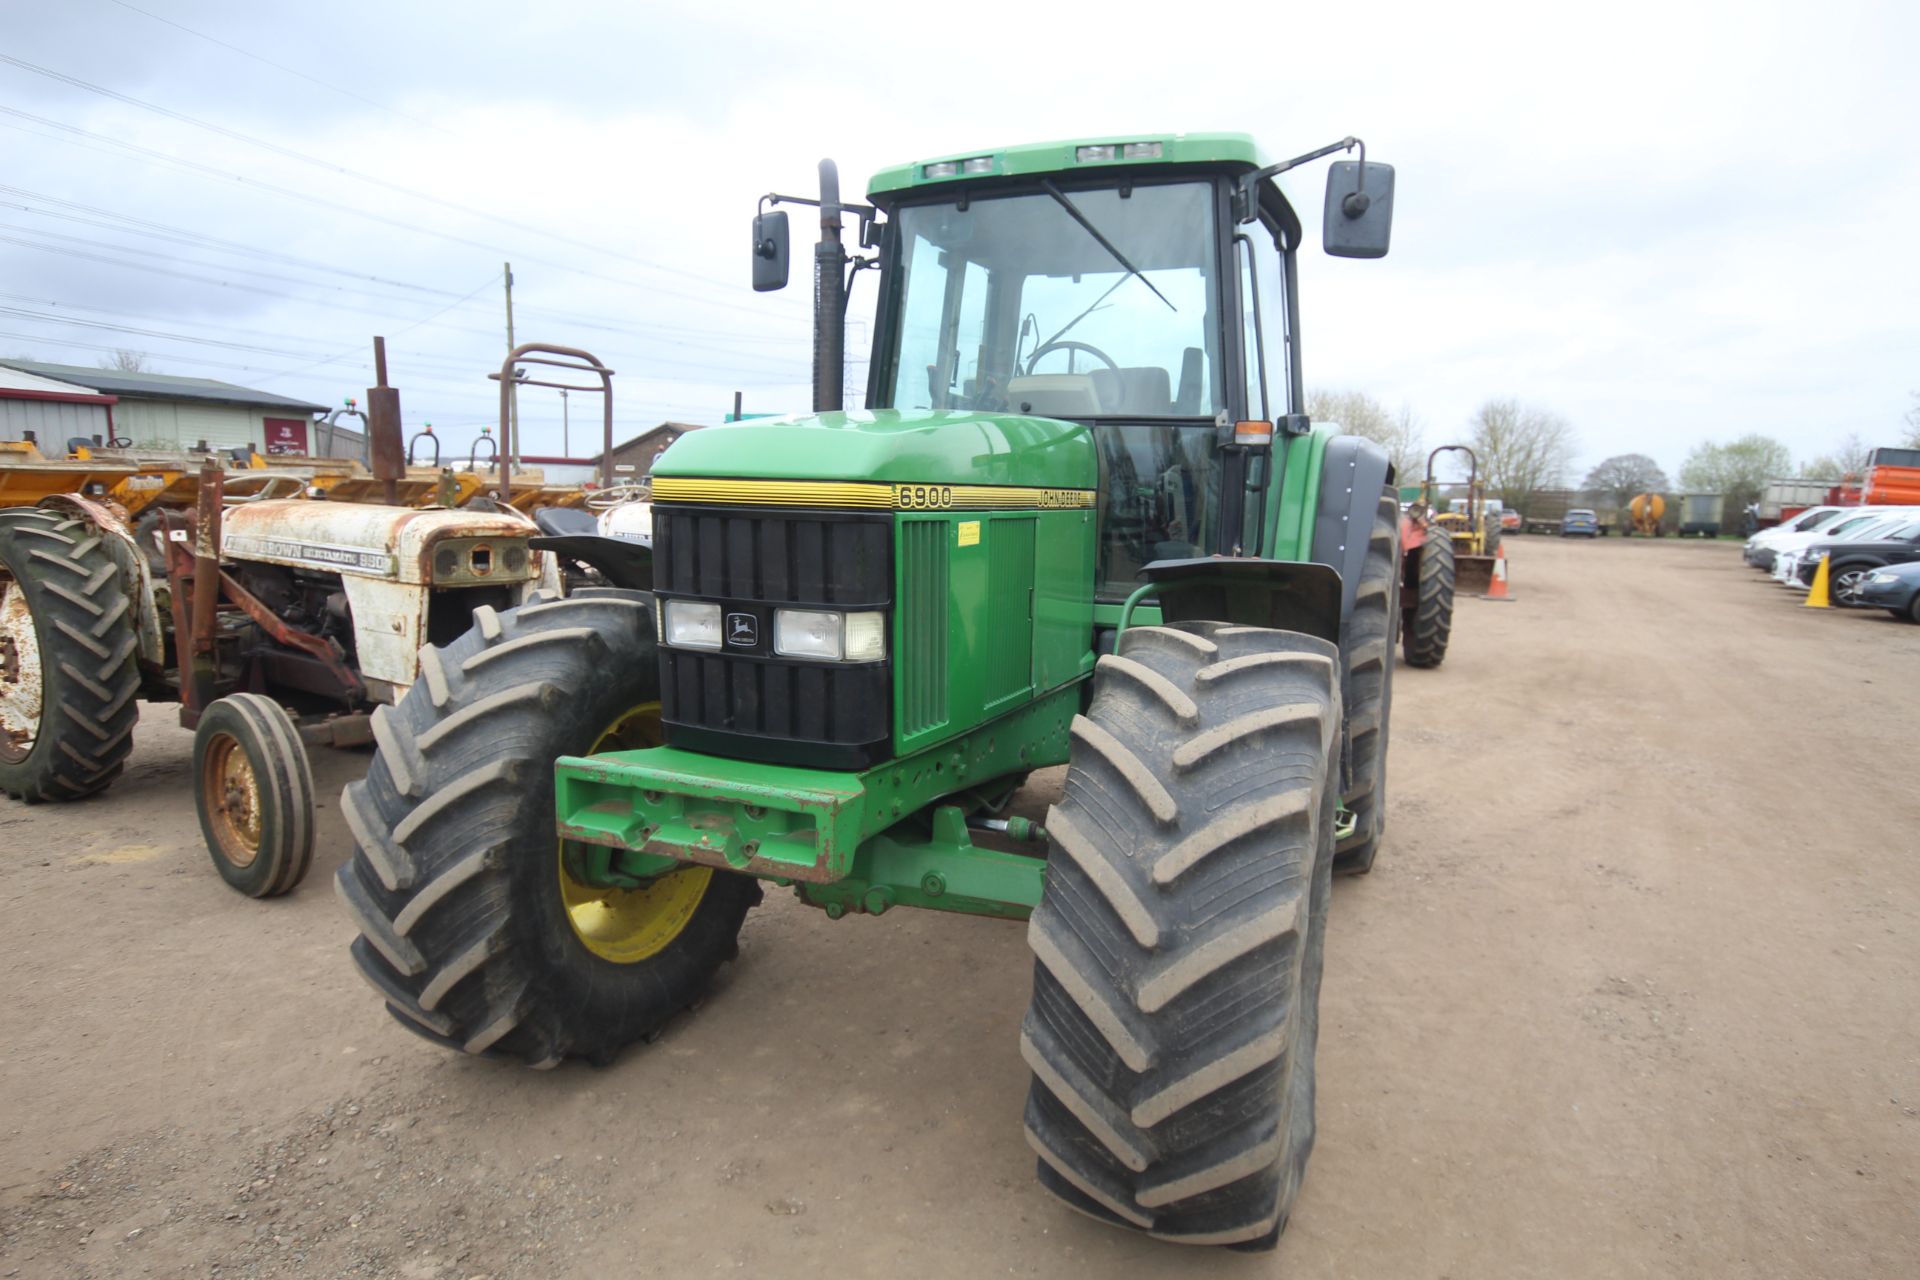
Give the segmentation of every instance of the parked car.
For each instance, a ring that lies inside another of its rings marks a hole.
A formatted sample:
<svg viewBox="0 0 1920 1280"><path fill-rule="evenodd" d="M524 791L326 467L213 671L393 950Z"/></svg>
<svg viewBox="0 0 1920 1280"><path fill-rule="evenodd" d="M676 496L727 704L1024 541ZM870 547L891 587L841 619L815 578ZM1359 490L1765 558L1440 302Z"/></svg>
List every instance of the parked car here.
<svg viewBox="0 0 1920 1280"><path fill-rule="evenodd" d="M1504 533L1518 533L1522 531L1523 520L1520 512L1513 510L1505 510L1500 515L1500 527Z"/></svg>
<svg viewBox="0 0 1920 1280"><path fill-rule="evenodd" d="M1761 530L1750 537L1745 545L1744 554L1747 563L1762 570L1769 570L1773 567L1774 545L1779 539L1797 533L1808 532L1830 525L1849 514L1858 512L1858 508L1835 506L1811 507L1776 526Z"/></svg>
<svg viewBox="0 0 1920 1280"><path fill-rule="evenodd" d="M1861 606L1884 608L1898 617L1920 625L1920 562L1911 562L1871 571L1858 587L1858 602Z"/></svg>
<svg viewBox="0 0 1920 1280"><path fill-rule="evenodd" d="M1827 559L1829 591L1833 603L1852 607L1860 604L1859 591L1866 579L1877 570L1888 566L1920 561L1920 520L1909 519L1890 528L1877 529L1860 538L1815 542L1801 553L1796 571L1797 578L1804 585L1810 586L1821 558Z"/></svg>
<svg viewBox="0 0 1920 1280"><path fill-rule="evenodd" d="M1577 536L1598 537L1601 533L1601 526L1595 512L1589 509L1570 509L1563 518L1560 529L1561 537Z"/></svg>
<svg viewBox="0 0 1920 1280"><path fill-rule="evenodd" d="M1784 584L1793 585L1799 562L1804 549L1818 542L1853 538L1872 534L1920 514L1906 509L1872 508L1855 508L1839 519L1815 529L1776 537L1766 550L1770 553L1772 577Z"/></svg>

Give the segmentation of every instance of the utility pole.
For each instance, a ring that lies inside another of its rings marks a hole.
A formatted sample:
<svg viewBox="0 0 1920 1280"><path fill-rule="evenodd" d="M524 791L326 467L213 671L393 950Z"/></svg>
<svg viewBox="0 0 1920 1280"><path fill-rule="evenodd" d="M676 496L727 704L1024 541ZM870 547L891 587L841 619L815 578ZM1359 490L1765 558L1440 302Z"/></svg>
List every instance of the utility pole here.
<svg viewBox="0 0 1920 1280"><path fill-rule="evenodd" d="M571 458L569 439L568 398L568 389L563 387L558 390L562 400L563 414L563 448L562 455Z"/></svg>
<svg viewBox="0 0 1920 1280"><path fill-rule="evenodd" d="M510 389L509 411L512 448L509 456L505 461L505 476L510 477L514 468L514 464L522 448L520 436L516 386ZM505 262L503 268L505 299L507 345L510 353L515 346L512 299L513 276L510 262Z"/></svg>

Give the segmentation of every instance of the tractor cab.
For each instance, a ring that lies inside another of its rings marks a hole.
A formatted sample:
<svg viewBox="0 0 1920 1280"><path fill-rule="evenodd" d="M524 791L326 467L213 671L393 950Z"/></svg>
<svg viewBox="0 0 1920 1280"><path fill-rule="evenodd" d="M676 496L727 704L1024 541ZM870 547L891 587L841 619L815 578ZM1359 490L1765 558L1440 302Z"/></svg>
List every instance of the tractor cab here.
<svg viewBox="0 0 1920 1280"><path fill-rule="evenodd" d="M964 411L1066 420L1091 426L1099 463L1100 529L1096 592L1104 601L1124 599L1147 563L1203 556L1273 554L1262 502L1270 472L1261 463L1275 435L1307 431L1299 367L1295 252L1301 240L1300 220L1273 178L1299 162L1360 144L1354 139L1272 166L1244 134L1196 134L1029 145L896 166L873 178L870 206L847 206L862 217L860 242L879 251L853 267L878 267L880 296L866 400L870 409ZM1327 249L1344 256L1378 256L1387 250L1393 171L1363 159L1335 166L1329 180ZM766 242L785 228L764 212L755 227L756 264L773 262ZM761 274L756 287L777 287L785 278Z"/></svg>

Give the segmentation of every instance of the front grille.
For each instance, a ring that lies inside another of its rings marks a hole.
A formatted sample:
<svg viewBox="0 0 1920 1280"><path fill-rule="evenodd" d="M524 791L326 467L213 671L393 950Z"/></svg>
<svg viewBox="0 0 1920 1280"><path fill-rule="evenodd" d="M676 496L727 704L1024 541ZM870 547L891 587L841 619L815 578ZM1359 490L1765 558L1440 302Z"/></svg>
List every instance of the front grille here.
<svg viewBox="0 0 1920 1280"><path fill-rule="evenodd" d="M905 520L901 526L900 621L900 651L898 657L903 675L900 731L903 747L917 735L944 725L948 718L948 628L949 522L938 520Z"/></svg>
<svg viewBox="0 0 1920 1280"><path fill-rule="evenodd" d="M752 634L752 643L730 643L723 652L661 648L662 718L668 744L727 757L827 768L862 768L890 756L890 671L887 663L845 664L780 658L771 652L775 606L888 610L892 595L891 514L743 509L657 504L653 510L655 591L663 601L677 596L718 603L726 616L728 636Z"/></svg>

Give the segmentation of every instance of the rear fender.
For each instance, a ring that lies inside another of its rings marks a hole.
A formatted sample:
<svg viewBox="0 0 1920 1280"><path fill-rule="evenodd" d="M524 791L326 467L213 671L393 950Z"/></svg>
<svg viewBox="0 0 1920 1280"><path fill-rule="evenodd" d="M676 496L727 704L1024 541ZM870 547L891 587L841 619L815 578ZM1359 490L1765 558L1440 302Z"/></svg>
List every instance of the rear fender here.
<svg viewBox="0 0 1920 1280"><path fill-rule="evenodd" d="M1379 502L1391 475L1390 460L1378 444L1358 436L1344 435L1330 440L1325 449L1313 527L1312 560L1336 570L1342 582L1339 617L1343 623L1351 616ZM1335 643L1343 643L1343 637L1334 636Z"/></svg>
<svg viewBox="0 0 1920 1280"><path fill-rule="evenodd" d="M611 585L633 590L651 591L653 587L653 549L632 539L595 534L578 534L559 536L536 536L528 543L532 548L584 563L599 571Z"/></svg>
<svg viewBox="0 0 1920 1280"><path fill-rule="evenodd" d="M42 508L85 520L100 533L111 557L121 569L126 589L131 593L139 661L155 669L165 665L165 638L161 616L156 601L149 562L142 554L127 523L113 507L76 494L51 495L37 504Z"/></svg>
<svg viewBox="0 0 1920 1280"><path fill-rule="evenodd" d="M1212 558L1155 561L1142 569L1166 622L1218 621L1301 632L1338 644L1341 627L1343 585L1340 573L1328 565L1252 558Z"/></svg>

